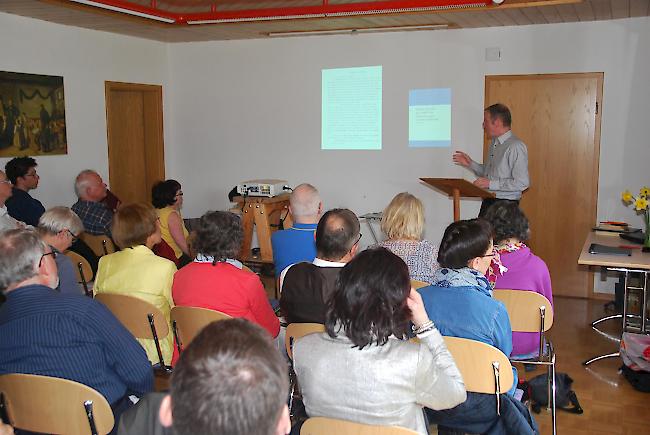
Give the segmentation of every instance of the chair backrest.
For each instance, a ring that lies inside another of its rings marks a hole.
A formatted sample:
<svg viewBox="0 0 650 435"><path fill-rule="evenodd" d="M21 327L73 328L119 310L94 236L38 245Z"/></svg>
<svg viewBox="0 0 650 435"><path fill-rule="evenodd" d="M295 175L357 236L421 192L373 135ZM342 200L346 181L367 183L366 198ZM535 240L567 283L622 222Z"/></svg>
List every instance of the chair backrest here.
<svg viewBox="0 0 650 435"><path fill-rule="evenodd" d="M343 435L413 435L419 433L412 430L395 426L385 426L369 425L331 418L321 417L313 417L306 420L301 429L300 435L328 435L332 434Z"/></svg>
<svg viewBox="0 0 650 435"><path fill-rule="evenodd" d="M445 342L456 363L463 377L466 389L470 392L491 394L508 392L515 381L509 358L498 349L488 344L473 340L454 337L444 337ZM495 371L492 363L498 363L498 382ZM497 383L500 388L496 388Z"/></svg>
<svg viewBox="0 0 650 435"><path fill-rule="evenodd" d="M105 398L97 391L85 385L69 380L44 376L24 374L8 374L0 376L0 394L5 404L10 424L17 428L32 432L66 434L108 434L114 426L114 417L110 406ZM92 410L92 421L87 415L87 408ZM90 430L93 424L96 431Z"/></svg>
<svg viewBox="0 0 650 435"><path fill-rule="evenodd" d="M82 284L84 291L87 296L91 296L88 287L88 283L93 280L93 273L91 267L89 263L84 257L73 251L66 251L64 254L72 261L77 277L77 282Z"/></svg>
<svg viewBox="0 0 650 435"><path fill-rule="evenodd" d="M429 283L417 280L411 279L411 287L417 290L418 289L432 285Z"/></svg>
<svg viewBox="0 0 650 435"><path fill-rule="evenodd" d="M512 330L516 332L547 332L552 326L554 318L553 308L549 300L544 296L538 293L532 291L514 290L496 289L493 293L493 298L499 300L504 304L509 316ZM544 307L543 325L542 323L541 307Z"/></svg>
<svg viewBox="0 0 650 435"><path fill-rule="evenodd" d="M153 322L159 339L166 337L169 333L169 326L162 312L152 304L138 298L126 295L105 293L97 293L95 298L104 304L127 329L132 333L135 338L141 338L152 339L152 330L149 318L149 314L153 316Z"/></svg>
<svg viewBox="0 0 650 435"><path fill-rule="evenodd" d="M219 321L231 318L231 316L221 312L204 308L181 306L174 306L171 311L171 319L178 345L187 346L198 334L205 326L215 321Z"/></svg>
<svg viewBox="0 0 650 435"><path fill-rule="evenodd" d="M115 316L131 333L135 338L144 339L153 339L154 341L159 360L160 367L167 370L164 361L160 344L160 339L166 338L170 331L168 323L162 312L152 304L138 298L126 295L105 293L95 294L95 298L104 304Z"/></svg>
<svg viewBox="0 0 650 435"><path fill-rule="evenodd" d="M99 257L113 253L116 251L115 245L110 237L106 235L93 235L85 232L80 235L80 237L93 251L97 257Z"/></svg>
<svg viewBox="0 0 650 435"><path fill-rule="evenodd" d="M321 332L325 331L324 325L319 323L290 323L286 329L285 342L286 350L288 355L292 360L292 347L294 342L299 338L309 334Z"/></svg>

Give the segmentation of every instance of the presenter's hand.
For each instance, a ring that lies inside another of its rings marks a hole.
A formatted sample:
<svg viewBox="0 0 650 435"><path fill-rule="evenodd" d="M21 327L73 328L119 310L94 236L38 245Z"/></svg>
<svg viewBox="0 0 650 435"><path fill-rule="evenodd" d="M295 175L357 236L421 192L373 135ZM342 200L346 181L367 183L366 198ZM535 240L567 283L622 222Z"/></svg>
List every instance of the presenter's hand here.
<svg viewBox="0 0 650 435"><path fill-rule="evenodd" d="M456 151L452 157L453 162L457 164L465 167L469 167L472 160L467 154L461 151Z"/></svg>
<svg viewBox="0 0 650 435"><path fill-rule="evenodd" d="M483 177L479 177L472 183L475 185L484 189L488 189L490 183L488 178Z"/></svg>

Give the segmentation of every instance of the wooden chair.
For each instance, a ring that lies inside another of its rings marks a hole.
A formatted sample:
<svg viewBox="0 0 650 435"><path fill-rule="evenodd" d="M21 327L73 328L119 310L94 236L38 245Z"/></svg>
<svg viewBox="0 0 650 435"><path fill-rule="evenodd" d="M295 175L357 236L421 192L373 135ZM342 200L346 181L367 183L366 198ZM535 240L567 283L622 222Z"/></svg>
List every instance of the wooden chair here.
<svg viewBox="0 0 650 435"><path fill-rule="evenodd" d="M292 351L295 340L309 334L315 333L324 332L325 328L323 324L315 323L291 323L286 327L285 344L287 354L290 360L289 373L290 386L289 407L290 414L293 418L294 412L294 400L296 397L301 398L299 391L297 379L293 366L293 353Z"/></svg>
<svg viewBox="0 0 650 435"><path fill-rule="evenodd" d="M394 426L385 426L369 425L331 418L321 417L313 417L306 420L301 429L300 435L328 435L332 434L343 435L413 435L418 433L410 429Z"/></svg>
<svg viewBox="0 0 650 435"><path fill-rule="evenodd" d="M171 332L167 321L161 311L153 305L141 299L126 295L105 293L100 293L95 295L95 299L103 303L115 316L132 334L135 338L144 339L153 339L155 343L161 369L168 372L172 370L165 365L160 345L160 339L164 339Z"/></svg>
<svg viewBox="0 0 650 435"><path fill-rule="evenodd" d="M112 240L109 236L105 235L94 235L84 232L79 236L93 251L97 257L99 257L110 254L116 252L116 248Z"/></svg>
<svg viewBox="0 0 650 435"><path fill-rule="evenodd" d="M498 349L488 344L473 340L454 337L444 337L445 342L456 363L463 377L467 392L490 394L496 394L497 415L500 415L500 395L509 391L514 383L514 377L511 364L507 356Z"/></svg>
<svg viewBox="0 0 650 435"><path fill-rule="evenodd" d="M325 332L325 328L323 324L315 323L292 323L287 326L286 330L285 343L287 353L290 359L292 359L292 352L293 344L297 339L309 334L321 332Z"/></svg>
<svg viewBox="0 0 650 435"><path fill-rule="evenodd" d="M84 292L86 296L92 297L92 293L88 287L88 283L93 280L93 273L90 265L88 261L82 256L72 251L67 251L63 254L69 258L75 266L75 270L77 275L77 282L81 284L83 288Z"/></svg>
<svg viewBox="0 0 650 435"><path fill-rule="evenodd" d="M411 287L417 290L424 287L431 285L430 283L425 282L417 280L412 279L411 282Z"/></svg>
<svg viewBox="0 0 650 435"><path fill-rule="evenodd" d="M196 307L176 306L171 309L171 314L172 328L178 352L181 353L183 347L188 345L198 334L204 327L213 322L229 319L231 316L221 312L214 310Z"/></svg>
<svg viewBox="0 0 650 435"><path fill-rule="evenodd" d="M492 296L503 303L509 315L511 326L513 332L540 333L539 349L537 358L524 360L511 358L511 362L520 362L528 364L544 365L548 366L547 375L548 380L547 384L549 401L546 408L551 411L553 430L553 434L556 435L556 402L555 367L555 355L552 343L546 339L545 334L552 326L554 319L554 315L552 305L546 297L534 291L495 289Z"/></svg>
<svg viewBox="0 0 650 435"><path fill-rule="evenodd" d="M69 380L45 376L25 374L8 374L0 376L0 411L4 410L9 423L16 428L32 432L66 434L108 434L114 426L114 417L110 406L104 397L97 391L85 385Z"/></svg>

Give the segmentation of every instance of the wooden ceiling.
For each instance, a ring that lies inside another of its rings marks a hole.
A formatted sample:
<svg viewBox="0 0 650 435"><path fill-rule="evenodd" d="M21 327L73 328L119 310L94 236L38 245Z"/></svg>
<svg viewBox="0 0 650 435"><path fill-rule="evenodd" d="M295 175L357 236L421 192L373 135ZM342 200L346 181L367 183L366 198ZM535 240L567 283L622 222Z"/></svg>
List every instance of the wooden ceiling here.
<svg viewBox="0 0 650 435"><path fill-rule="evenodd" d="M276 33L319 31L375 29L379 31L390 31L397 27L425 26L440 24L447 28L472 28L607 20L650 15L650 0L505 0L502 5L433 11L318 18L290 19L195 25L183 24L168 24L84 5L65 0L0 0L0 11L61 24L138 37L165 42L181 42L265 38ZM153 3L160 11L177 14L208 13L212 11L235 11L263 9L320 7L322 0L132 0L132 4L150 8ZM371 3L379 0L331 0L327 4Z"/></svg>

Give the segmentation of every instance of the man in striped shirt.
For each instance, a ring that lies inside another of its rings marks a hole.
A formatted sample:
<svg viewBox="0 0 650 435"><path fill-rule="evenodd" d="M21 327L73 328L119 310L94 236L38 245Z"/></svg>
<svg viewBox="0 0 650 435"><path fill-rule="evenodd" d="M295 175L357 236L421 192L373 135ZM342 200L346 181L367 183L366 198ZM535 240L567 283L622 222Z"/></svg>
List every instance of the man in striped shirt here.
<svg viewBox="0 0 650 435"><path fill-rule="evenodd" d="M143 349L133 337L101 303L81 295L60 293L53 290L58 284L58 274L53 252L39 237L35 231L27 229L16 229L0 233L0 290L6 294L6 301L0 308L0 374L17 373L44 375L72 380L86 385L100 392L112 406L117 421L120 413L132 405L128 395L140 396L153 390L153 379L152 368Z"/></svg>

